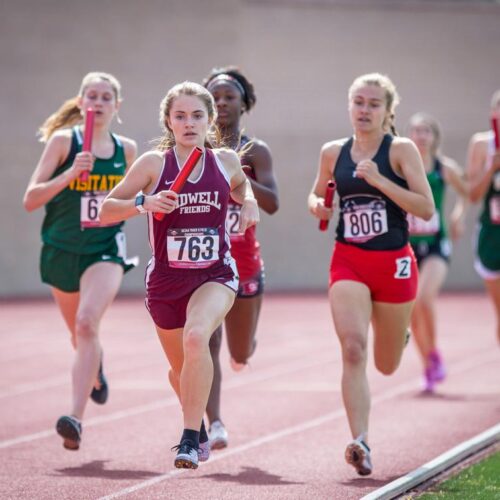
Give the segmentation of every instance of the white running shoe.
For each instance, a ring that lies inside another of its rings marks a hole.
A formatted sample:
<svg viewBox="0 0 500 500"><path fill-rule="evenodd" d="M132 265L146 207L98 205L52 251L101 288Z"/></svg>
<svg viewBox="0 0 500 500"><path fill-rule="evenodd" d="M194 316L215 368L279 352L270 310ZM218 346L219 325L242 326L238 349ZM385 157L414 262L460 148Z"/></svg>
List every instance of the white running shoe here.
<svg viewBox="0 0 500 500"><path fill-rule="evenodd" d="M193 445L192 441L186 440L171 449L177 451L177 454L173 465L177 468L197 469L198 465L198 452Z"/></svg>
<svg viewBox="0 0 500 500"><path fill-rule="evenodd" d="M359 437L352 441L347 447L345 451L345 458L346 462L354 467L359 475L364 476L371 475L373 467L371 462L370 449L367 444L363 441L361 437Z"/></svg>
<svg viewBox="0 0 500 500"><path fill-rule="evenodd" d="M211 450L210 442L208 439L207 441L203 443L199 443L198 452L198 458L200 462L204 462L208 460L210 455L210 448Z"/></svg>
<svg viewBox="0 0 500 500"><path fill-rule="evenodd" d="M208 434L209 436L210 449L222 449L228 447L228 435L227 431L224 426L220 420L216 420L210 425Z"/></svg>

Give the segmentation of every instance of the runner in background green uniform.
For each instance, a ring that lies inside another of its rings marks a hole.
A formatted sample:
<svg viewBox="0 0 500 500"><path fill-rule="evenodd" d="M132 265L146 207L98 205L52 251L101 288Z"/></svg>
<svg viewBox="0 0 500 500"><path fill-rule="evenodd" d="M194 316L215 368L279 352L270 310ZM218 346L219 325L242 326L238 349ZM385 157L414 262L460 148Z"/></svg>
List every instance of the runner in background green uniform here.
<svg viewBox="0 0 500 500"><path fill-rule="evenodd" d="M423 113L417 113L411 117L409 124L409 136L416 144L422 157L428 180L432 190L436 210L432 218L427 222L409 214L408 219L410 235L410 242L416 255L419 268L419 285L416 303L412 315L411 325L415 340L424 365L424 391L433 392L436 382L441 382L445 377L445 369L440 352L437 348L436 333L435 304L437 296L446 278L451 251L444 211L445 192L447 185L451 185L458 195L450 220L451 239L456 240L463 234L465 216L467 189L462 170L455 161L439 153L441 130L437 121L432 117Z"/></svg>
<svg viewBox="0 0 500 500"><path fill-rule="evenodd" d="M108 386L102 371L102 350L99 340L99 326L104 313L117 294L124 273L134 266L133 261L126 259L125 237L121 230L121 224L105 227L99 223L98 209L107 193L120 181L136 156L137 145L130 139L111 134L110 125L120 106L121 100L121 86L114 76L104 73L89 73L84 77L78 96L67 101L45 121L40 130L41 139L46 145L24 196L24 207L30 212L45 205L46 212L42 228L43 245L40 262L41 280L48 285L71 333L71 340L76 353L72 371L73 395L71 411L57 420L56 430L63 438L63 446L68 449L78 450L82 432L81 421L89 395L97 404L105 404L108 394ZM83 136L83 110L91 108L96 112L91 152L82 152ZM86 181L80 180L83 172L89 173Z"/></svg>
<svg viewBox="0 0 500 500"><path fill-rule="evenodd" d="M482 208L478 223L475 268L478 273L483 279L487 290L495 307L497 320L496 330L498 342L500 343L500 150L495 145L495 139L492 131L475 133L470 140L468 156L467 173L470 184L470 198L473 203L482 202ZM500 89L494 93L491 102L491 113L500 123Z"/></svg>

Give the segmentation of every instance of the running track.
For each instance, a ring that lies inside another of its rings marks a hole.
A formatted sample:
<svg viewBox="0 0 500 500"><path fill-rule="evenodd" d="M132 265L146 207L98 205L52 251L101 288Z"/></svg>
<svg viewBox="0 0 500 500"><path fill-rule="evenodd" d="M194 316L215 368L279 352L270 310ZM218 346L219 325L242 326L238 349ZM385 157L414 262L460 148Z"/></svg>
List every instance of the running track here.
<svg viewBox="0 0 500 500"><path fill-rule="evenodd" d="M167 381L167 365L141 298L120 299L112 306L104 320L102 338L105 351L105 366L111 390L109 403L100 408L89 401L80 451L65 451L53 428L57 417L69 410L71 350L65 329L55 305L51 301L3 302L0 329L0 475L0 498L73 499L102 498L171 499L357 499L434 458L459 443L500 422L499 347L494 338L494 317L492 307L483 294L447 294L438 301L440 339L450 375L433 398L419 392L420 366L414 346L410 343L398 373L388 378L376 373L370 358L372 405L370 443L373 451L374 475L360 479L343 460L344 447L350 438L339 391L340 355L325 295L267 295L264 304L258 335L259 345L250 367L238 375L230 371L226 349L223 353L223 416L230 433L230 445L226 450L213 453L211 460L195 471L174 470L172 446L176 444L182 427L181 412Z"/></svg>

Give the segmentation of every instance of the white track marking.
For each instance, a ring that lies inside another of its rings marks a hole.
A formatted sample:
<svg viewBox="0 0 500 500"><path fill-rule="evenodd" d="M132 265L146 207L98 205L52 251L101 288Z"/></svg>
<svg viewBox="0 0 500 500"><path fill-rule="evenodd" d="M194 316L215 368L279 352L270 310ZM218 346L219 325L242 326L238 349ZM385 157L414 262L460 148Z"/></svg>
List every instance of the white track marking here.
<svg viewBox="0 0 500 500"><path fill-rule="evenodd" d="M345 418L345 412L343 408L324 415L281 430L256 439L226 451L220 452L215 456L212 455L208 463L199 465L202 467L219 460L229 457L270 442L320 426L339 418ZM188 469L175 469L166 473L151 479L138 483L135 485L115 492L109 495L100 498L99 500L109 500L121 497L165 481L189 471ZM407 393L415 388L415 380L401 384L372 398L372 407L386 401L403 394ZM450 367L450 374L462 373L479 366L484 366L485 363L497 361L498 356L496 352L488 355L465 361L459 364L454 367Z"/></svg>

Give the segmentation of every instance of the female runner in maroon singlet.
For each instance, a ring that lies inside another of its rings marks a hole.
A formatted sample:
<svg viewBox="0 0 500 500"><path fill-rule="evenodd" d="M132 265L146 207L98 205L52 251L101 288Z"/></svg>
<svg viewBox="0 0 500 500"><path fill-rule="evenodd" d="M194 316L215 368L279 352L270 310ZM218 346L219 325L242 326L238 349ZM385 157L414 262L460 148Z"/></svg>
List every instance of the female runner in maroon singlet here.
<svg viewBox="0 0 500 500"><path fill-rule="evenodd" d="M252 109L257 101L253 85L236 66L213 69L202 84L213 94L217 109L217 125L222 135L224 143L239 153L242 164L251 184L260 208L270 215L278 210L278 190L273 170L271 151L264 141L244 135L241 129L241 116ZM226 226L229 233L231 245L231 254L236 262L240 283L235 303L226 317L224 322L227 342L231 358L231 366L236 371L242 370L255 351L256 343L255 336L262 302L264 287L264 265L260 252L260 244L256 236L256 226L251 227L243 234L238 232L239 217L241 206L232 200L229 206ZM210 423L209 434L211 449L225 448L228 443L228 435L220 414L220 398L222 377L219 357L222 340L222 324L213 334L210 341L210 347L214 368L214 377L207 407L207 416Z"/></svg>
<svg viewBox="0 0 500 500"><path fill-rule="evenodd" d="M167 133L155 150L144 154L135 162L127 176L108 196L100 211L101 220L112 222L129 218L140 213L147 213L150 244L153 256L146 269L147 307L155 323L159 338L171 367L169 380L180 400L184 417L184 427L174 464L177 468L197 468L199 462L208 459L209 451L208 437L202 421L212 383L213 368L209 347L209 340L212 333L222 322L233 304L239 281L234 261L230 254L225 224L229 195L242 204L240 226L242 232L259 221L258 207L250 183L243 172L237 153L228 149L211 149L208 131L216 117L214 99L203 86L190 82L184 82L171 88L160 106L160 120ZM192 149L197 146L203 148L204 152L179 195L169 188ZM156 212L167 214L160 221L152 216Z"/></svg>
<svg viewBox="0 0 500 500"><path fill-rule="evenodd" d="M387 77L379 74L371 74L358 77L349 88L349 111L354 134L351 138L332 141L322 147L317 175L308 202L310 211L320 219L330 219L333 209L324 207L324 198L328 182L334 177L340 201L340 214L334 251L331 262L329 299L336 332L340 340L343 361L342 394L353 439L346 448L345 459L361 475L369 475L372 471L370 452L367 442L370 396L366 371L368 330L371 321L374 334L374 353L376 369L387 375L393 373L399 365L405 343L405 338L417 290L417 270L416 261L408 241L407 211L428 221L435 211L432 194L417 147L407 138L394 137L392 124L397 98L395 87Z"/></svg>

